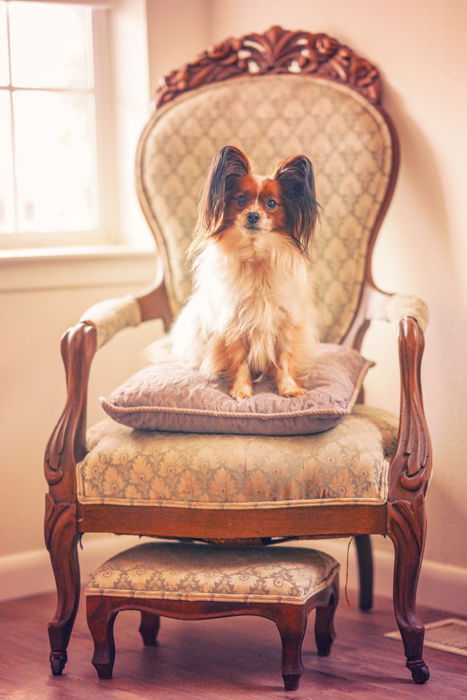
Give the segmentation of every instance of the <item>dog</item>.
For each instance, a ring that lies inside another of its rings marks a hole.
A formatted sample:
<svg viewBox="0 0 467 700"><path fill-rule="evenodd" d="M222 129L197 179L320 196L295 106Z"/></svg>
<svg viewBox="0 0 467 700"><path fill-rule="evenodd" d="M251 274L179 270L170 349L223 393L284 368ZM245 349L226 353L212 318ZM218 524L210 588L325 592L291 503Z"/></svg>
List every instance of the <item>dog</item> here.
<svg viewBox="0 0 467 700"><path fill-rule="evenodd" d="M273 379L279 394L285 397L296 397L306 392L300 382L301 374L311 363L318 338L313 303L313 287L308 253L318 215L312 164L306 156L298 155L280 163L271 177L253 176L247 156L235 146L224 146L213 161L200 204L198 222L189 254L193 260L194 291L175 321L171 331L172 355L179 362L190 364L209 376L223 376L227 379L230 395L238 401L253 396L253 382L268 376Z"/></svg>

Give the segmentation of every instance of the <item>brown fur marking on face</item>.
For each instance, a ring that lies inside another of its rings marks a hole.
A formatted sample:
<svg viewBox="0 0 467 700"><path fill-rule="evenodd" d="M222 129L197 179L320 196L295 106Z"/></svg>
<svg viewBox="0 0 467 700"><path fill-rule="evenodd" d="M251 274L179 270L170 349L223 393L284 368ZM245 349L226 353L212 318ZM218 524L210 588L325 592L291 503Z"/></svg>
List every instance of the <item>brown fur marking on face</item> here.
<svg viewBox="0 0 467 700"><path fill-rule="evenodd" d="M257 226L259 230L266 230L286 232L286 213L283 205L281 189L279 184L276 180L269 178L260 180L249 174L236 180L228 193L224 219L224 229L230 228L235 225L242 228L247 226L247 215L251 212L259 213L260 217ZM275 208L268 207L268 202L276 202Z"/></svg>

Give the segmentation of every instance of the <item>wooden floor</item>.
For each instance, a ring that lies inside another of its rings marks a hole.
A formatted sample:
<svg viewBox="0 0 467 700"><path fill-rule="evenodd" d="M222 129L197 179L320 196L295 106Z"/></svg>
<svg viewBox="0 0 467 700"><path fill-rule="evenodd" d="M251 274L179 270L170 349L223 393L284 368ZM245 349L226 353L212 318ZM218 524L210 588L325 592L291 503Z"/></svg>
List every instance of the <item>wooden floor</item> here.
<svg viewBox="0 0 467 700"><path fill-rule="evenodd" d="M80 700L99 697L105 700L130 700L134 698L173 700L277 699L352 698L390 699L417 698L456 699L467 698L467 658L426 648L425 658L430 667L432 677L425 686L416 686L404 666L401 642L384 638L383 633L395 629L395 624L389 600L378 600L374 612L362 613L342 600L337 613L337 638L330 658L317 658L314 648L311 617L304 645L304 672L299 691L283 691L280 670L280 642L274 624L264 619L243 617L209 621L187 622L162 619L159 647L143 648L137 629L139 618L137 612L120 613L115 626L117 653L113 680L100 682L91 664L92 644L86 627L83 603L80 609L69 649L69 661L62 676L55 678L49 672L46 625L54 610L54 596L47 594L0 604L0 698L11 700ZM446 614L421 608L425 622L441 619Z"/></svg>

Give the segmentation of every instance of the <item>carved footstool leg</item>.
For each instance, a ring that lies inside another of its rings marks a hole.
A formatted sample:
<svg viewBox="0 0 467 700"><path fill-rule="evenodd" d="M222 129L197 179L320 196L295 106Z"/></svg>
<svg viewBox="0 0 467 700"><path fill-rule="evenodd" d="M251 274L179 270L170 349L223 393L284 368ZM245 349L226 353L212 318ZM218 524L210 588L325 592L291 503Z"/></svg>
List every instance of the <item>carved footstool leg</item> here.
<svg viewBox="0 0 467 700"><path fill-rule="evenodd" d="M100 679L111 679L115 657L115 648L113 631L114 623L117 611L113 609L111 598L92 596L88 596L86 601L87 609L87 622L94 641L94 653L92 661Z"/></svg>
<svg viewBox="0 0 467 700"><path fill-rule="evenodd" d="M323 608L317 623L316 632L320 653L328 653L334 636L332 622L338 599L338 563L327 554L307 548L283 547L276 548L204 545L188 543L148 542L128 549L105 562L94 572L86 589L88 623L95 645L92 662L101 678L111 678L115 654L113 626L116 613L127 610L141 611L140 633L145 645L155 646L159 627L159 616L190 620L206 619L242 615L255 615L267 618L276 624L282 641L282 675L286 691L297 689L303 672L301 650L309 612L316 608ZM171 585L163 588L166 580Z"/></svg>
<svg viewBox="0 0 467 700"><path fill-rule="evenodd" d="M290 605L281 605L279 613L275 621L280 633L282 644L282 674L285 690L289 691L297 689L303 672L303 667L301 653L303 639L306 630L307 618L307 612L304 606Z"/></svg>
<svg viewBox="0 0 467 700"><path fill-rule="evenodd" d="M335 638L334 622L334 618L339 599L339 577L337 575L329 587L329 601L326 606L316 608L315 631L315 637L317 648L317 652L319 656L329 656L332 644Z"/></svg>
<svg viewBox="0 0 467 700"><path fill-rule="evenodd" d="M158 646L157 637L160 626L160 617L156 614L145 611L141 611L141 620L139 630L145 646Z"/></svg>

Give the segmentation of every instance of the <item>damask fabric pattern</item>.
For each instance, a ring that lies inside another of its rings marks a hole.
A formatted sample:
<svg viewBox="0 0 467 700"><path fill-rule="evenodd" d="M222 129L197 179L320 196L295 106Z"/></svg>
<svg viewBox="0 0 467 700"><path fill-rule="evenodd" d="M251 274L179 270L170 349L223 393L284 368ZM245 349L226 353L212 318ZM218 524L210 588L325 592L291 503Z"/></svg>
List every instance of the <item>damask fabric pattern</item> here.
<svg viewBox="0 0 467 700"><path fill-rule="evenodd" d="M185 252L190 242L195 223L199 198L212 158L223 145L230 144L240 147L249 157L257 174L270 174L280 160L302 152L311 158L314 166L321 217L312 251L318 306L321 314L322 342L340 342L355 313L364 274L368 239L387 189L392 163L391 136L381 114L360 95L347 87L310 76L278 75L244 78L215 84L180 97L157 112L142 138L140 171L143 193L154 226L163 235L159 242L169 267L169 292L174 311L178 310L190 293L191 281L185 258Z"/></svg>
<svg viewBox="0 0 467 700"><path fill-rule="evenodd" d="M88 504L148 505L218 509L261 508L363 503L378 505L387 501L387 461L395 451L398 425L397 417L382 410L358 406L331 431L321 434L282 437L151 432L132 430L109 419L96 424L88 433L88 454L77 466L78 501Z"/></svg>
<svg viewBox="0 0 467 700"><path fill-rule="evenodd" d="M97 595L150 598L154 599L259 602L269 602L301 604L326 587L338 573L339 565L331 556L313 549L293 547L221 547L203 544L167 543L145 543L120 553L101 565L91 577L86 590L86 595Z"/></svg>

